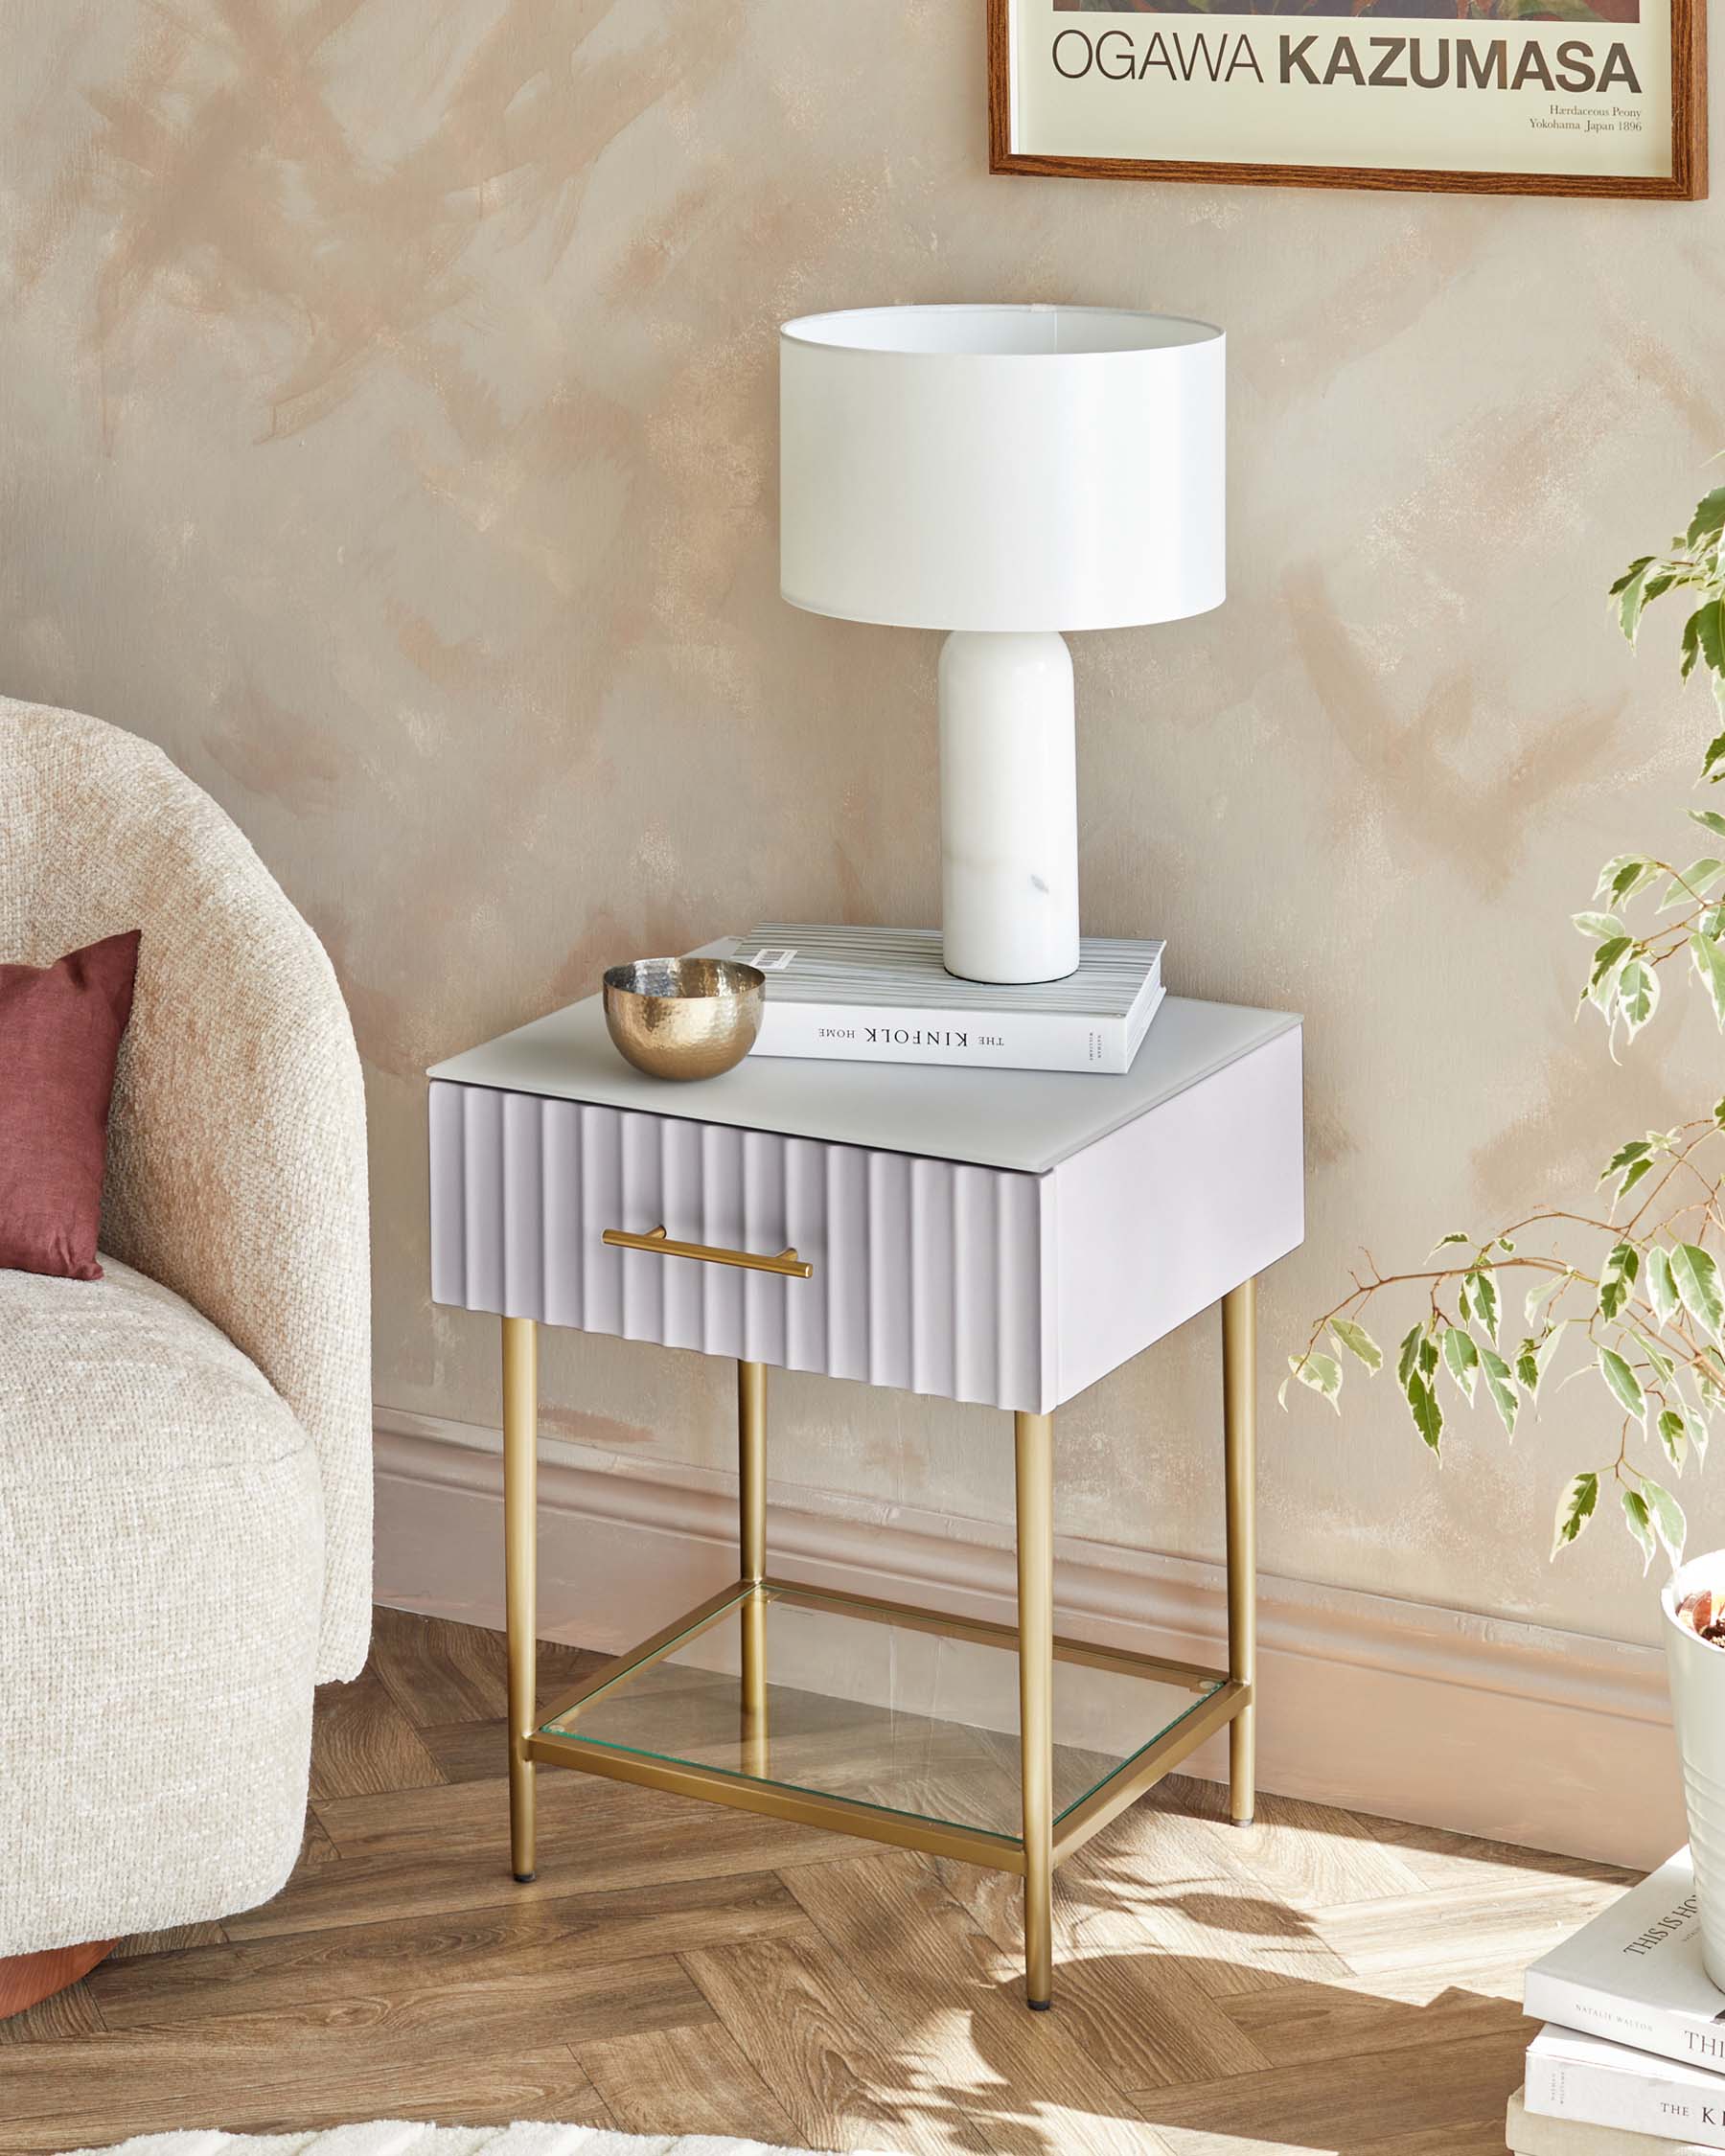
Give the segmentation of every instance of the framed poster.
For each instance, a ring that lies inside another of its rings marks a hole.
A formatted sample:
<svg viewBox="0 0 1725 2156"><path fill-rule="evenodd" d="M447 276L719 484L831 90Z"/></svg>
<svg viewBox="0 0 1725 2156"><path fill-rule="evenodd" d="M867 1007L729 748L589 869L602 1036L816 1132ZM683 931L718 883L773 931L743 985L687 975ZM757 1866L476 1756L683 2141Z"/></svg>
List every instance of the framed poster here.
<svg viewBox="0 0 1725 2156"><path fill-rule="evenodd" d="M988 0L991 170L1002 172L1694 200L1706 195L1705 0Z"/></svg>

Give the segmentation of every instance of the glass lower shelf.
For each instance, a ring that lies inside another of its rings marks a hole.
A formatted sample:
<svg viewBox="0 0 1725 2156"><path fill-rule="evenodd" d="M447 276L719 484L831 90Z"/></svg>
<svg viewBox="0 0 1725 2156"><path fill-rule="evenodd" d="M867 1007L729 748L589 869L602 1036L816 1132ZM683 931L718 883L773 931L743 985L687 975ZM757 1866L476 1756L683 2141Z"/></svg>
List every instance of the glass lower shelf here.
<svg viewBox="0 0 1725 2156"><path fill-rule="evenodd" d="M542 1726L545 1732L592 1748L704 1769L1017 1840L1021 1832L1018 1661L1013 1634L951 1636L935 1620L895 1621L871 1606L801 1589L769 1586L692 1623L654 1659L625 1664L610 1682ZM1223 1686L1220 1677L1055 1660L1053 1784L1057 1820L1187 1718Z"/></svg>

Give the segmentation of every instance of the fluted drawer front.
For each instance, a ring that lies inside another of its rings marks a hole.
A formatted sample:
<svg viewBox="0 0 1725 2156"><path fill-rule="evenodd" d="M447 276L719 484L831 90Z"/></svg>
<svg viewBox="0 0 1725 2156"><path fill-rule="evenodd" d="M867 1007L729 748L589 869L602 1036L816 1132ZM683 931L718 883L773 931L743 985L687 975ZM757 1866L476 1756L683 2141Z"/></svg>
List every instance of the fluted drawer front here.
<svg viewBox="0 0 1725 2156"><path fill-rule="evenodd" d="M433 1081L430 1091L433 1297L444 1303L999 1407L1038 1411L1050 1404L1052 1382L1048 1178L474 1086ZM770 1255L792 1245L815 1269L808 1281L604 1245L606 1228L644 1232L663 1225L671 1239Z"/></svg>

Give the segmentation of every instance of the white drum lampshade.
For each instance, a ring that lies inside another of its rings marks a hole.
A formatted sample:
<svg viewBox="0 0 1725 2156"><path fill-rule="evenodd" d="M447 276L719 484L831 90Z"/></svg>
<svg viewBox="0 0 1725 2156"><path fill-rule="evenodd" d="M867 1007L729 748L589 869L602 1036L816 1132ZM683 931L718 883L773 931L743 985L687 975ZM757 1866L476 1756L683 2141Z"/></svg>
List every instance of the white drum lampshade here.
<svg viewBox="0 0 1725 2156"><path fill-rule="evenodd" d="M948 969L983 981L1059 978L1078 964L1075 758L1070 661L1061 631L1165 622L1208 610L1224 599L1224 334L1208 324L1133 311L1046 306L885 307L789 322L781 333L781 590L792 605L849 620L949 631L940 667L944 934Z"/></svg>

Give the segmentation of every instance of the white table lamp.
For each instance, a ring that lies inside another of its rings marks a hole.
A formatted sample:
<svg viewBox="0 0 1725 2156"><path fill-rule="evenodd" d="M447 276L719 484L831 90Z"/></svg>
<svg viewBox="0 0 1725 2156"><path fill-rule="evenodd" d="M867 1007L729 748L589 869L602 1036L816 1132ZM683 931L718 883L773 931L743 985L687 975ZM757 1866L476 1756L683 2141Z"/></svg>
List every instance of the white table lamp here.
<svg viewBox="0 0 1725 2156"><path fill-rule="evenodd" d="M1056 306L886 307L803 317L781 330L781 590L792 605L853 621L948 630L939 668L944 954L949 972L980 981L1022 982L1059 978L1077 967L1079 949L1074 711L1071 661L1062 631L1147 624L1197 615L1224 599L1224 333L1208 324L1135 311Z"/></svg>

